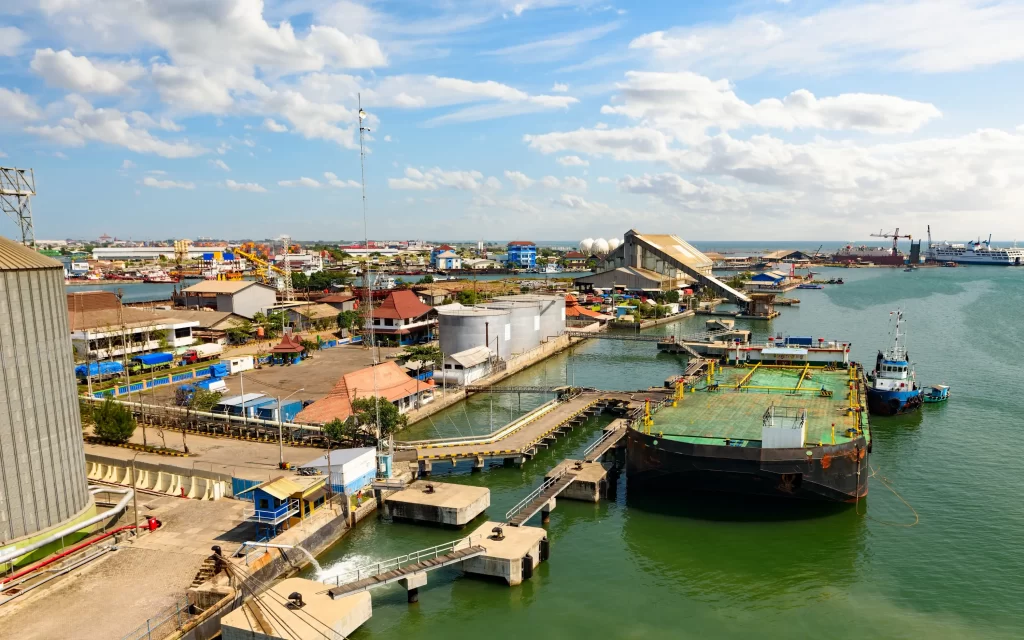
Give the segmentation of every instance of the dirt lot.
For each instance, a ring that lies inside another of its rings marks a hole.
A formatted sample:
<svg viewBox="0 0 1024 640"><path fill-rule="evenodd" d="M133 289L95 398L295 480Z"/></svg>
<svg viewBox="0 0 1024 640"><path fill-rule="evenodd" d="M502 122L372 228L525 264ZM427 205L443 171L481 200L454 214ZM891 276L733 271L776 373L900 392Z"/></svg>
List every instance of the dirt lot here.
<svg viewBox="0 0 1024 640"><path fill-rule="evenodd" d="M306 400L317 400L328 394L342 375L367 367L372 363L371 351L358 345L345 345L319 351L310 358L297 365L284 365L268 366L225 378L229 390L224 395L236 395L241 393L244 385L244 393L261 393L271 396L283 398L290 395L293 399ZM168 385L144 392L143 398L146 403L166 405L173 404L176 385ZM258 351L251 345L233 350L232 355L253 354ZM400 348L381 348L381 357L386 360L389 355L400 353Z"/></svg>

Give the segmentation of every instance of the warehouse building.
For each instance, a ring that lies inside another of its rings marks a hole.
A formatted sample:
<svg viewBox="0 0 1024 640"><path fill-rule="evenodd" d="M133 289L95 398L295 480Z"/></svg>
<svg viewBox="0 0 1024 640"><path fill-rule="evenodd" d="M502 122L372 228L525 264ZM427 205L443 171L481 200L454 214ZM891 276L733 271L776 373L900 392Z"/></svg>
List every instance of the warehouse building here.
<svg viewBox="0 0 1024 640"><path fill-rule="evenodd" d="M264 312L276 304L276 292L272 287L253 281L210 281L198 283L181 291L181 306L191 309L211 308L223 312L229 312L250 319L258 312Z"/></svg>

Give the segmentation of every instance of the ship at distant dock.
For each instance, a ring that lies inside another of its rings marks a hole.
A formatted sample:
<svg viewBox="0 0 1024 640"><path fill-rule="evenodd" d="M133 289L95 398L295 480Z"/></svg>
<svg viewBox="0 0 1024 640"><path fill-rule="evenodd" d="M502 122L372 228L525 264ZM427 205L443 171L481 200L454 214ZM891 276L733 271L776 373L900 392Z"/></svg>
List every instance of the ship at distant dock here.
<svg viewBox="0 0 1024 640"><path fill-rule="evenodd" d="M968 243L952 243L946 242L932 243L930 225L928 231L928 259L934 262L964 264L1002 266L1022 266L1024 262L1024 248L1013 247L1007 248L991 247L991 233L987 240L978 240Z"/></svg>

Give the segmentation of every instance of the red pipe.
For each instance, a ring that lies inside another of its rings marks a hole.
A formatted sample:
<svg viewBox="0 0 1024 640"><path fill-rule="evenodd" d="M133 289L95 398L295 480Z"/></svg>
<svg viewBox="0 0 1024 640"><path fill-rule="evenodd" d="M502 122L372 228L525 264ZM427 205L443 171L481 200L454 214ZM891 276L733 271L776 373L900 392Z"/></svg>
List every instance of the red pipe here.
<svg viewBox="0 0 1024 640"><path fill-rule="evenodd" d="M0 584L5 584L49 565L80 550L105 539L124 530L135 529L137 525L125 525L85 540L55 555L32 564L1 580ZM153 531L162 524L154 518L149 518L146 522L138 527Z"/></svg>

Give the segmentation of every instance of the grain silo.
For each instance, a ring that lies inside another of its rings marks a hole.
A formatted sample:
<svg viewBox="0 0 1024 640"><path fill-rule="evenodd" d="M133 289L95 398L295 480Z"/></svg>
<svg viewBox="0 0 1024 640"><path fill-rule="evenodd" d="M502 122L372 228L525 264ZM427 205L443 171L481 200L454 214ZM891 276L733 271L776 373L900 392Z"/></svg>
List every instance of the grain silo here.
<svg viewBox="0 0 1024 640"><path fill-rule="evenodd" d="M83 443L67 311L63 268L60 263L20 244L0 237L0 420L0 546L15 547L42 532L84 515L93 508L87 485Z"/></svg>
<svg viewBox="0 0 1024 640"><path fill-rule="evenodd" d="M498 296L494 300L499 302L508 301L526 301L535 302L539 305L540 313L540 331L539 338L542 342L561 335L566 330L565 313L565 295L521 294L521 295Z"/></svg>
<svg viewBox="0 0 1024 640"><path fill-rule="evenodd" d="M492 353L503 359L508 359L511 354L511 309L494 309L479 307L462 307L438 309L439 335L440 347L443 354L450 355L481 346L487 346Z"/></svg>
<svg viewBox="0 0 1024 640"><path fill-rule="evenodd" d="M511 311L511 342L510 349L512 355L520 354L535 348L540 345L540 303L534 300L520 300L510 301L506 300L487 303L485 308Z"/></svg>

